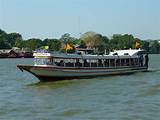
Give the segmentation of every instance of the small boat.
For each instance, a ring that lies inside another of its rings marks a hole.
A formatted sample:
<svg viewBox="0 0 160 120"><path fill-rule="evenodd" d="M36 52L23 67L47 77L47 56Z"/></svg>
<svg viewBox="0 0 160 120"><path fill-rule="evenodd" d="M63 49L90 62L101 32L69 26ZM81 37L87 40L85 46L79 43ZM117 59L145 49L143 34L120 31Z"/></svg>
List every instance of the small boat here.
<svg viewBox="0 0 160 120"><path fill-rule="evenodd" d="M138 49L130 49L126 50L119 50L112 52L111 51L108 55L104 54L100 55L96 54L87 54L87 52L83 50L73 54L64 53L60 53L44 52L35 52L33 55L35 60L34 61L34 65L17 65L18 68L22 71L24 70L32 74L36 77L41 81L46 81L50 80L54 81L67 79L82 78L87 78L101 76L115 75L128 74L138 72L147 71L148 67L148 55L144 50Z"/></svg>

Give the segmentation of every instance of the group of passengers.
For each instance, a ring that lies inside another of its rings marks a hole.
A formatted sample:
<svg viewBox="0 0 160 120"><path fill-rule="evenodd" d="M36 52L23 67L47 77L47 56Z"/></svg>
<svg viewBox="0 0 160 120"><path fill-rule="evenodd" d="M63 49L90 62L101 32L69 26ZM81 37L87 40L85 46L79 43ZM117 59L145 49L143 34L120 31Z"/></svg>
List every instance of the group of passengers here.
<svg viewBox="0 0 160 120"><path fill-rule="evenodd" d="M149 57L148 56L148 52L144 57L141 53L139 56L139 62L141 67L144 66L148 67ZM144 60L145 58L145 62Z"/></svg>
<svg viewBox="0 0 160 120"><path fill-rule="evenodd" d="M56 65L59 66L74 67L102 67L117 66L137 66L137 65L142 67L143 66L149 67L148 66L148 60L149 62L148 54L144 55L144 56L141 54L140 54L138 59L136 58L128 60L130 59L120 59L122 60L118 59L106 59L102 61L102 59L98 59L97 62L88 62L87 59L85 59L83 60L83 64L78 60L80 59L76 59L76 62L74 63L71 62L65 63L64 60L60 60L60 62L56 62Z"/></svg>

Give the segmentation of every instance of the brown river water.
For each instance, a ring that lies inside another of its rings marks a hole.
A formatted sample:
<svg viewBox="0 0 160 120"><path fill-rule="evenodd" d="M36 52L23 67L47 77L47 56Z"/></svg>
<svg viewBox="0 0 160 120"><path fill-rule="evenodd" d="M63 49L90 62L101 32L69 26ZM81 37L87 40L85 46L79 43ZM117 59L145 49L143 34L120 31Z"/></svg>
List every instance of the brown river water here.
<svg viewBox="0 0 160 120"><path fill-rule="evenodd" d="M159 120L160 118L160 55L150 55L150 63L148 72L141 72L129 75L124 75L104 77L100 77L89 79L77 79L54 82L48 82L44 83L40 82L32 75L26 72L22 72L15 66L18 64L32 64L34 59L0 59L0 120Z"/></svg>

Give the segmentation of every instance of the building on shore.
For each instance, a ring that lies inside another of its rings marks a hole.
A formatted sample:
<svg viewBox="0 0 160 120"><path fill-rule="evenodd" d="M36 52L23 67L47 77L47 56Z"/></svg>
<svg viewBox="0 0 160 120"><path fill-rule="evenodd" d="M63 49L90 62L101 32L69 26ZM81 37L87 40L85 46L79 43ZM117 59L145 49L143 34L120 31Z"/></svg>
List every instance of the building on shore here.
<svg viewBox="0 0 160 120"><path fill-rule="evenodd" d="M21 48L14 47L11 49L0 49L0 58L32 58L33 57L33 53L29 51L23 50L19 49Z"/></svg>

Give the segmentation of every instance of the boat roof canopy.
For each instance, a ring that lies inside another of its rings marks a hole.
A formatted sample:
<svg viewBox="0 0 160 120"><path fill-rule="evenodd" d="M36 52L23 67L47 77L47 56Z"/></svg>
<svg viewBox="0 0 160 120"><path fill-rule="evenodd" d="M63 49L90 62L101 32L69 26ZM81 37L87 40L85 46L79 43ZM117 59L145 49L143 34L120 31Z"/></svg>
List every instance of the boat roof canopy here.
<svg viewBox="0 0 160 120"><path fill-rule="evenodd" d="M105 59L109 58L107 59L122 58L131 58L129 57L133 58L136 57L140 54L144 54L147 53L143 50L139 49L129 49L127 50L115 50L114 52L110 52L110 54L108 55L99 55L95 54L97 55L87 54L76 54L60 53L42 53L36 52L32 55L36 58L51 58L51 57L55 58L70 59Z"/></svg>
<svg viewBox="0 0 160 120"><path fill-rule="evenodd" d="M127 55L132 56L142 54L146 53L144 52L146 51L139 49L131 49L127 50L117 50L113 52L110 53L110 55L116 55L120 56Z"/></svg>

